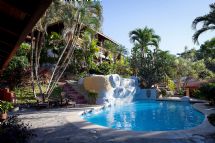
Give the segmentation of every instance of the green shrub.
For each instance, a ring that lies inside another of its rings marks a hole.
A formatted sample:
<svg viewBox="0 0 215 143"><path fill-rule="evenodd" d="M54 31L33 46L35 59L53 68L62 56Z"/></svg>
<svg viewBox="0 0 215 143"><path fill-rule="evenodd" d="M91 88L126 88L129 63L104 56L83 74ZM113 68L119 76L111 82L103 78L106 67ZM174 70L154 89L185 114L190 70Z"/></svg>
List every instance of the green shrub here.
<svg viewBox="0 0 215 143"><path fill-rule="evenodd" d="M168 87L170 91L174 91L176 87L176 86L174 82L175 81L169 80L168 81Z"/></svg>
<svg viewBox="0 0 215 143"><path fill-rule="evenodd" d="M30 65L29 60L28 53L29 55L30 49L30 45L26 43L22 43L20 46L20 47L16 53L15 57L14 55L13 57L8 65L6 70L3 72L2 79L6 80L8 82L10 89L14 89L15 86L22 84L22 80L28 75L28 72L26 71Z"/></svg>
<svg viewBox="0 0 215 143"><path fill-rule="evenodd" d="M129 65L127 65L124 63L120 62L116 62L112 67L113 67L114 73L121 75L123 77L127 78L131 76L132 74L131 67L130 69Z"/></svg>
<svg viewBox="0 0 215 143"><path fill-rule="evenodd" d="M193 97L198 98L202 98L202 96L200 90L196 89L192 90L190 90L191 95L190 93L190 95Z"/></svg>
<svg viewBox="0 0 215 143"><path fill-rule="evenodd" d="M209 100L210 104L214 105L215 103L215 83L209 83L202 85L199 90L200 90L200 94L205 96L206 99Z"/></svg>
<svg viewBox="0 0 215 143"><path fill-rule="evenodd" d="M215 126L215 114L213 113L211 114L207 117L210 123L214 126Z"/></svg>
<svg viewBox="0 0 215 143"><path fill-rule="evenodd" d="M161 90L160 88L162 96L165 96L163 97L167 96L167 94L166 90L161 88Z"/></svg>
<svg viewBox="0 0 215 143"><path fill-rule="evenodd" d="M13 106L11 102L4 101L0 101L0 113L5 113L9 111L9 110L13 108Z"/></svg>
<svg viewBox="0 0 215 143"><path fill-rule="evenodd" d="M6 120L1 123L0 126L0 139L1 143L27 143L31 137L35 136L31 130L30 129L28 124L26 124L22 123L20 119L17 118L17 116L14 116L10 117Z"/></svg>
<svg viewBox="0 0 215 143"><path fill-rule="evenodd" d="M111 73L112 72L112 68L111 64L108 63L108 62L104 62L102 63L98 66L99 70L102 74L107 75Z"/></svg>
<svg viewBox="0 0 215 143"><path fill-rule="evenodd" d="M96 104L96 101L98 97L98 94L93 92L89 92L88 95L89 103L92 104Z"/></svg>
<svg viewBox="0 0 215 143"><path fill-rule="evenodd" d="M61 87L57 86L57 88L56 86L52 92L50 97L55 98L59 98L60 100L61 96L61 92L63 92L63 89Z"/></svg>
<svg viewBox="0 0 215 143"><path fill-rule="evenodd" d="M178 94L182 96L186 95L185 94L185 92L182 88L178 90Z"/></svg>

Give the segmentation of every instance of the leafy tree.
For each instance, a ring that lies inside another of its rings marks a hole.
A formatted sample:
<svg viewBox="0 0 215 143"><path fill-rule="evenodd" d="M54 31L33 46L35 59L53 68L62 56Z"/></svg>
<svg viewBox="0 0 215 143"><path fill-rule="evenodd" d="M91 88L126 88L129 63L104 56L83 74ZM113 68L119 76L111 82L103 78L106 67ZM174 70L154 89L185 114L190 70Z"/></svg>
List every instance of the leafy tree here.
<svg viewBox="0 0 215 143"><path fill-rule="evenodd" d="M213 39L207 41L203 44L201 45L199 50L197 52L197 56L199 60L204 59L210 58L215 59L215 38L211 38Z"/></svg>
<svg viewBox="0 0 215 143"><path fill-rule="evenodd" d="M198 42L198 39L201 34L205 32L210 30L214 30L215 28L215 3L214 3L210 5L210 12L207 14L203 16L198 16L200 17L195 18L192 24L192 26L195 30L196 28L198 24L198 23L202 22L203 23L202 28L201 28L194 33L193 38L193 39L195 43Z"/></svg>
<svg viewBox="0 0 215 143"><path fill-rule="evenodd" d="M199 90L200 90L200 93L201 95L206 97L206 100L207 98L210 102L210 104L214 105L215 103L215 95L214 97L215 93L215 82L211 82L213 83L209 83L202 85L204 86L201 86Z"/></svg>
<svg viewBox="0 0 215 143"><path fill-rule="evenodd" d="M207 41L203 44L201 45L199 50L198 50L196 55L198 60L204 60L204 62L206 66L206 68L214 73L215 71L215 38L211 38L213 39Z"/></svg>
<svg viewBox="0 0 215 143"><path fill-rule="evenodd" d="M128 77L132 75L132 71L131 70L129 60L131 60L127 57L123 58L122 58L114 64L112 65L114 66L112 70L113 70L113 72L120 75L124 77Z"/></svg>
<svg viewBox="0 0 215 143"><path fill-rule="evenodd" d="M112 59L113 57L113 62L115 63L117 59L118 50L117 52L118 45L117 45L114 43L108 40L105 40L104 43L104 48L106 49L105 54L106 58L107 57L112 54L113 55Z"/></svg>
<svg viewBox="0 0 215 143"><path fill-rule="evenodd" d="M139 70L138 67L140 67L141 54L139 50L138 45L134 45L134 46L131 51L130 68L131 67L133 74L133 75L137 76Z"/></svg>
<svg viewBox="0 0 215 143"><path fill-rule="evenodd" d="M129 35L131 41L134 45L134 46L131 53L132 54L131 59L131 66L133 70L134 74L140 76L140 77L143 82L145 87L150 87L154 84L162 80L164 76L166 76L165 70L163 73L163 68L161 68L165 66L161 66L166 63L162 61L161 55L163 57L165 52L159 50L158 45L160 41L160 36L156 35L153 29L150 29L146 27L143 29L137 29L130 32ZM154 46L155 48L154 50L150 49L150 46Z"/></svg>
<svg viewBox="0 0 215 143"><path fill-rule="evenodd" d="M181 78L187 75L188 75L188 74L190 70L189 62L190 64L190 62L180 57L176 58L178 59L175 59L174 63L175 73L175 78L177 81L177 86L178 92L181 88Z"/></svg>
<svg viewBox="0 0 215 143"><path fill-rule="evenodd" d="M207 69L211 71L215 74L215 58L212 58L210 57L204 60L204 61L207 68Z"/></svg>
<svg viewBox="0 0 215 143"><path fill-rule="evenodd" d="M28 72L28 68L30 65L29 61L30 45L27 43L22 43L20 46L20 47L16 53L16 54L12 59L9 64L7 69L5 70L3 75L3 79L7 80L9 85L11 89L15 89L13 88L20 84L25 84L23 83L23 79L26 75L27 70Z"/></svg>
<svg viewBox="0 0 215 143"><path fill-rule="evenodd" d="M188 66L184 67L184 71L183 77L186 77L184 86L185 85L189 82L190 79L207 79L212 78L214 77L214 73L210 70L210 68L213 69L213 64L209 64L213 62L212 61L211 57L213 57L213 50L212 52L213 46L213 42L210 43L210 41L206 41L205 44L201 45L200 49L198 50L193 49L189 50L186 47L184 52L180 54L180 58L184 59L184 63ZM210 48L208 47L212 46L212 48ZM176 75L177 75L181 73L177 73ZM180 72L182 72L181 70Z"/></svg>
<svg viewBox="0 0 215 143"><path fill-rule="evenodd" d="M196 48L193 48L189 50L188 51L188 47L186 45L185 48L184 53L183 51L180 55L179 53L180 57L181 57L192 62L192 61L196 61L197 59L197 53L198 51L194 49Z"/></svg>
<svg viewBox="0 0 215 143"><path fill-rule="evenodd" d="M43 102L50 96L57 83L72 60L74 51L77 46L78 42L78 38L79 38L81 34L81 30L85 27L87 27L94 30L98 30L101 24L102 18L101 14L102 12L102 8L99 1L64 1L56 0L50 7L39 21L33 30L31 37L35 37L34 36L35 31L38 31L36 37L36 41L32 40L31 68L32 82L32 87L35 97L39 100ZM57 61L54 66L45 94L43 91L42 92L40 79L38 74L38 70L40 66L40 58L41 52L44 47L46 40L46 35L45 37L47 25L48 25L54 22L59 22L57 21L61 21L64 23L63 38L64 47L60 51ZM35 93L34 86L38 86L40 90L40 94L38 97Z"/></svg>
<svg viewBox="0 0 215 143"><path fill-rule="evenodd" d="M111 73L112 71L112 65L107 62L102 62L102 63L98 65L99 72L104 75L107 75Z"/></svg>

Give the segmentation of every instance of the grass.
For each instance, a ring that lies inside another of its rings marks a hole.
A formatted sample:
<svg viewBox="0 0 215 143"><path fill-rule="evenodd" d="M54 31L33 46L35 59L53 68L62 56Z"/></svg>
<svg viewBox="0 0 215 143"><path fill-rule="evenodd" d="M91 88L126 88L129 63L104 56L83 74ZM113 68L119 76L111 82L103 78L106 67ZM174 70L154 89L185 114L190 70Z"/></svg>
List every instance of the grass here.
<svg viewBox="0 0 215 143"><path fill-rule="evenodd" d="M36 103L37 101L34 96L33 93L32 88L31 86L27 86L25 87L21 87L15 88L14 93L15 91L17 102L18 104L31 103ZM37 94L39 94L39 89L37 85L35 88L36 95ZM44 84L42 87L42 91L45 92L46 88L46 87Z"/></svg>

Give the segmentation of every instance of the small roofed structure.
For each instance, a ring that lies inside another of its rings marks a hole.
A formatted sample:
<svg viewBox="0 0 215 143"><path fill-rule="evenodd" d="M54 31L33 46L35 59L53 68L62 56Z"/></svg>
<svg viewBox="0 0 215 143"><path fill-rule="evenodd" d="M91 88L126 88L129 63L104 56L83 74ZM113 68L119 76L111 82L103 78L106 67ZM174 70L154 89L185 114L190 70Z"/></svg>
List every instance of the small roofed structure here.
<svg viewBox="0 0 215 143"><path fill-rule="evenodd" d="M215 82L215 79L210 79L212 80L203 80L189 81L184 87L186 90L186 96L190 96L190 91L197 89L198 89L203 85L207 83L214 82Z"/></svg>
<svg viewBox="0 0 215 143"><path fill-rule="evenodd" d="M200 81L191 81L186 84L188 85L185 85L185 88L193 89L197 89L201 87L203 84L208 83L208 81L204 80Z"/></svg>
<svg viewBox="0 0 215 143"><path fill-rule="evenodd" d="M1 18L0 27L0 75L5 68L6 68L14 54L15 54L20 45L25 39L28 33L30 33L33 27L40 18L44 13L47 8L48 8L52 1L53 0L0 0L0 20Z"/></svg>

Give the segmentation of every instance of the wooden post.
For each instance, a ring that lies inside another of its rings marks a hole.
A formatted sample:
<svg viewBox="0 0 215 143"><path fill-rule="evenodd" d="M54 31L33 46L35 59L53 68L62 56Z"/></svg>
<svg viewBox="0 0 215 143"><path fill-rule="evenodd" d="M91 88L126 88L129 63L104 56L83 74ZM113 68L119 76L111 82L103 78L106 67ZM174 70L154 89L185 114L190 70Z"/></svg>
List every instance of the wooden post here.
<svg viewBox="0 0 215 143"><path fill-rule="evenodd" d="M190 96L189 88L186 88L186 96Z"/></svg>

